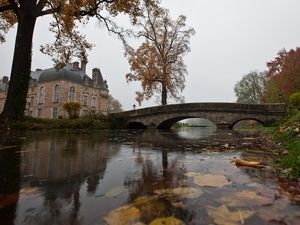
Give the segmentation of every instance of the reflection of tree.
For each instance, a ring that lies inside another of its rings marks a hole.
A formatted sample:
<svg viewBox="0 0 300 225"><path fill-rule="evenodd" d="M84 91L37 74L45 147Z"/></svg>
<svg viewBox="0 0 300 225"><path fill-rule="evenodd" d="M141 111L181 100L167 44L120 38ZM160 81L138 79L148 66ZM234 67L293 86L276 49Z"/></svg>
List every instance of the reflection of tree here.
<svg viewBox="0 0 300 225"><path fill-rule="evenodd" d="M0 179L1 183L0 188L0 199L6 199L7 207L0 208L0 212L1 224L9 225L14 223L17 204L19 198L20 180L20 154L16 152L20 150L20 144L16 141L11 141L11 137L7 135L3 134L0 137L0 142L2 146L16 146L9 148L0 150Z"/></svg>
<svg viewBox="0 0 300 225"><path fill-rule="evenodd" d="M154 218L159 217L175 216L185 221L190 221L193 217L193 210L189 210L186 208L176 207L172 204L186 200L178 198L175 196L156 196L155 190L175 188L183 185L182 180L184 176L184 173L179 162L179 158L173 158L169 163L168 154L168 149L163 149L161 157L161 165L156 165L154 161L142 155L141 151L136 152L139 165L141 165L141 177L131 176L126 177L124 185L129 189L129 197L128 202L139 202L135 206L140 209L142 216L142 221L149 224Z"/></svg>

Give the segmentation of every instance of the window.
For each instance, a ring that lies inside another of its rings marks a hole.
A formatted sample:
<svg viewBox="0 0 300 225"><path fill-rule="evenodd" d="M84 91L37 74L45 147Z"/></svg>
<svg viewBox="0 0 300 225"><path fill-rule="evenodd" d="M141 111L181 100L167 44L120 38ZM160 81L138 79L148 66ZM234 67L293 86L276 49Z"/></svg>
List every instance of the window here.
<svg viewBox="0 0 300 225"><path fill-rule="evenodd" d="M37 117L40 118L42 118L43 114L42 116L43 112L43 109L42 108L38 108L38 113Z"/></svg>
<svg viewBox="0 0 300 225"><path fill-rule="evenodd" d="M86 106L88 105L88 97L89 96L85 95L83 97L83 105Z"/></svg>
<svg viewBox="0 0 300 225"><path fill-rule="evenodd" d="M58 117L58 108L57 107L53 107L52 112L52 117L53 119L57 119Z"/></svg>
<svg viewBox="0 0 300 225"><path fill-rule="evenodd" d="M75 87L71 86L69 92L69 101L71 102L75 102Z"/></svg>
<svg viewBox="0 0 300 225"><path fill-rule="evenodd" d="M92 107L96 107L96 97L93 97L92 100L91 105Z"/></svg>
<svg viewBox="0 0 300 225"><path fill-rule="evenodd" d="M30 102L33 107L34 105L34 96L32 96Z"/></svg>
<svg viewBox="0 0 300 225"><path fill-rule="evenodd" d="M59 94L60 90L59 89L59 85L55 85L53 95L53 102L59 102Z"/></svg>
<svg viewBox="0 0 300 225"><path fill-rule="evenodd" d="M44 103L45 99L45 90L42 86L40 89L39 103L42 104Z"/></svg>

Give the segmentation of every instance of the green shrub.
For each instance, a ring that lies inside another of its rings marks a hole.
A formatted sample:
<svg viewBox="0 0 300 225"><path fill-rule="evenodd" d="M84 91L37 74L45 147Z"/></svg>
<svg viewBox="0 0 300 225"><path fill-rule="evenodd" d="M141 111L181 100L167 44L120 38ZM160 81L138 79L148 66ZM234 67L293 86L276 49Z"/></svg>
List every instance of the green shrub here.
<svg viewBox="0 0 300 225"><path fill-rule="evenodd" d="M66 102L65 104L64 102L63 109L67 111L68 114L70 119L74 119L79 118L79 112L81 107L79 103L75 102Z"/></svg>
<svg viewBox="0 0 300 225"><path fill-rule="evenodd" d="M296 109L300 110L300 92L295 92L297 93L292 93L294 94L290 95L289 99L289 103L292 108L296 108Z"/></svg>

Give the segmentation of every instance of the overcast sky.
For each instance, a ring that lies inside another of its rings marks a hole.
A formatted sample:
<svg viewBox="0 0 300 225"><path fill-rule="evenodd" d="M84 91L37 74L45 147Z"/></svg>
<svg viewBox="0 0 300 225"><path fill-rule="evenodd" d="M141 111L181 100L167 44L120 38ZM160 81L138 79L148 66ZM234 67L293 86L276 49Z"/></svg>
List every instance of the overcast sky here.
<svg viewBox="0 0 300 225"><path fill-rule="evenodd" d="M191 40L191 51L185 58L189 73L186 79L186 87L183 93L186 102L234 102L236 98L233 90L235 83L241 79L244 74L254 70L262 71L266 69L266 63L274 58L279 50L284 48L288 49L300 47L300 0L176 0L162 0L164 6L169 9L174 20L181 14L187 16L187 24L195 29L196 33ZM92 68L99 67L108 83L111 94L122 103L124 109L131 109L135 101L135 91L140 89L139 83L126 83L125 74L129 72L129 67L124 55L122 44L115 36L110 36L104 28L100 29L96 22L92 22L82 30L87 35L87 39L96 45L89 53L88 75L91 75ZM52 37L48 30L49 19L44 18L38 20L34 35L33 49L32 70L39 68L44 69L52 67L53 63L48 57L39 52L39 45L52 41ZM7 43L0 45L0 77L10 74L15 36L15 29L7 34ZM141 107L153 106L157 104L154 97L153 100L143 103Z"/></svg>

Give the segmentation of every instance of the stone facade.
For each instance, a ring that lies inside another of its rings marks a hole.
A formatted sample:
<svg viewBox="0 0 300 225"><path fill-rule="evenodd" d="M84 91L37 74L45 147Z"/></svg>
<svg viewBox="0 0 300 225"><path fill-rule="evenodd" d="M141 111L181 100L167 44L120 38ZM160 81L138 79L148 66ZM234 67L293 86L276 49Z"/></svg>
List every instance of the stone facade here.
<svg viewBox="0 0 300 225"><path fill-rule="evenodd" d="M109 89L106 82L103 78L99 69L95 68L92 72L92 79L86 75L86 64L82 63L81 68L79 67L79 63L75 62L67 65L66 67L59 69L52 68L44 70L37 70L31 73L31 79L27 96L27 102L25 111L25 115L41 118L66 118L67 114L63 108L64 103L69 102L77 102L81 104L80 116L90 113L107 114ZM0 109L2 112L4 105L9 81L7 77L3 77L0 86Z"/></svg>

